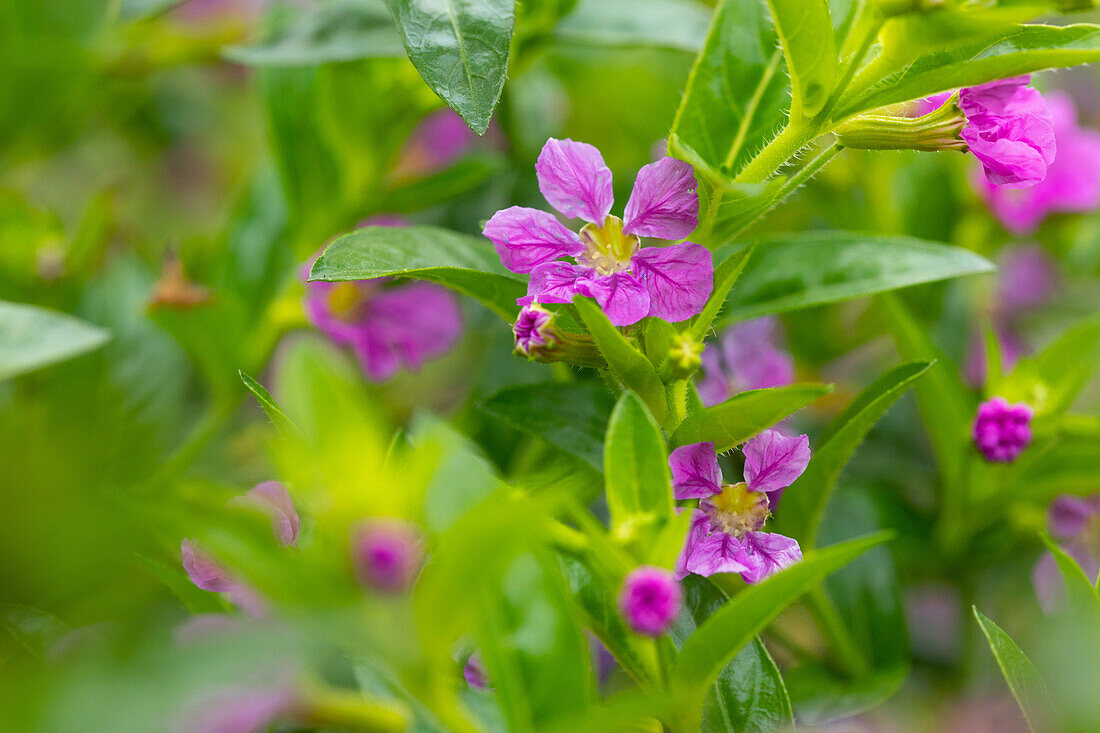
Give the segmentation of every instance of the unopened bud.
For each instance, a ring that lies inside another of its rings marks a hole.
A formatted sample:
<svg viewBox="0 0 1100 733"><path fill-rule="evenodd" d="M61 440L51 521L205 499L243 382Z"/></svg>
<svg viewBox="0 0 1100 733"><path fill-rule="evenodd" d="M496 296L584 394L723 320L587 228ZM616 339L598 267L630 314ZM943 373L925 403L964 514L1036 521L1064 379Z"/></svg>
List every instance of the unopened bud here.
<svg viewBox="0 0 1100 733"><path fill-rule="evenodd" d="M513 325L514 343L514 353L529 360L546 363L555 362L565 362L578 366L597 367L605 367L606 363L590 336L586 334L567 332L557 327L555 314L535 303L523 307Z"/></svg>
<svg viewBox="0 0 1100 733"><path fill-rule="evenodd" d="M907 117L884 114L871 114L854 117L837 128L836 132L838 144L851 148L877 150L914 150L932 152L951 150L966 152L969 147L960 135L967 122L967 118L957 105L958 97L957 92L938 108L918 117Z"/></svg>

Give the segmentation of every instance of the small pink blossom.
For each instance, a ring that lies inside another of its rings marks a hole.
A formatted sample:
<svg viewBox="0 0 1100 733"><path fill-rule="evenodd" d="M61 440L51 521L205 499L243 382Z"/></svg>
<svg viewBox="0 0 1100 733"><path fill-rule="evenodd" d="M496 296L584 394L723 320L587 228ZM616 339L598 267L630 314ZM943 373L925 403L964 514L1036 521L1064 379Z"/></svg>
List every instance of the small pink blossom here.
<svg viewBox="0 0 1100 733"><path fill-rule="evenodd" d="M364 585L382 592L395 593L404 591L413 583L420 568L423 553L421 535L413 524L399 520L377 519L367 521L355 531L352 547L354 565L360 580Z"/></svg>
<svg viewBox="0 0 1100 733"><path fill-rule="evenodd" d="M703 373L697 384L700 397L706 407L716 405L742 391L782 386L792 383L796 377L792 357L779 346L782 336L782 326L778 319L771 315L736 324L725 330L716 343L710 344L704 351L702 357Z"/></svg>
<svg viewBox="0 0 1100 733"><path fill-rule="evenodd" d="M994 397L980 404L972 429L973 440L987 461L991 462L1008 463L1013 462L1031 442L1032 438L1030 423L1034 415L1033 410L1024 403L1009 404L1003 397Z"/></svg>
<svg viewBox="0 0 1100 733"><path fill-rule="evenodd" d="M657 637L668 631L679 613L682 603L682 592L679 584L669 571L650 566L641 566L630 572L626 577L618 600L620 611L630 627L638 633L648 636Z"/></svg>

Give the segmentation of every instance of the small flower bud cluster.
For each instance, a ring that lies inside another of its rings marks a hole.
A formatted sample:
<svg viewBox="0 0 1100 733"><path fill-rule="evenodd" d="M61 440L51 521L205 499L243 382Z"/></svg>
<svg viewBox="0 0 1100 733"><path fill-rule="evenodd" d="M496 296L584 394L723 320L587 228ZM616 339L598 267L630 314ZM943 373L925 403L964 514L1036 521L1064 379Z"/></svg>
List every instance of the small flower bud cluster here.
<svg viewBox="0 0 1100 733"><path fill-rule="evenodd" d="M1034 412L1028 405L1021 403L1010 404L1003 397L995 397L980 405L971 431L975 443L988 462L1008 463L1013 462L1022 452L1032 440L1030 425Z"/></svg>

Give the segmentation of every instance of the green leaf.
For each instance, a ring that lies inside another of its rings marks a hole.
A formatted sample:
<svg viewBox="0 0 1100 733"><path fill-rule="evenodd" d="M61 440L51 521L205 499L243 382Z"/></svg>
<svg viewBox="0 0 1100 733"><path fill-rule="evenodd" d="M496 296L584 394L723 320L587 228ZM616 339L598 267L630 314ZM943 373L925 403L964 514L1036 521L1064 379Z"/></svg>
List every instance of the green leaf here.
<svg viewBox="0 0 1100 733"><path fill-rule="evenodd" d="M1014 392L1004 396L1026 400L1035 407L1041 417L1059 417L1069 409L1100 367L1100 316L1090 316L1073 325L1032 357L1021 362L1006 381L1005 388Z"/></svg>
<svg viewBox="0 0 1100 733"><path fill-rule="evenodd" d="M515 18L514 0L387 0L409 57L427 84L457 112L476 133L484 135L503 88Z"/></svg>
<svg viewBox="0 0 1100 733"><path fill-rule="evenodd" d="M912 60L881 57L862 71L852 83L851 88L858 91L841 99L834 117L839 120L864 111L928 96L935 93L1030 73L1050 68L1074 66L1100 60L1100 25L1078 24L1061 27L1038 25L1020 25L1006 33L986 34L966 39L956 46L933 50Z"/></svg>
<svg viewBox="0 0 1100 733"><path fill-rule="evenodd" d="M602 47L653 47L696 52L703 46L711 16L708 9L693 0L647 0L644 4L632 0L581 0L575 9L556 26L553 35L557 41L563 44Z"/></svg>
<svg viewBox="0 0 1100 733"><path fill-rule="evenodd" d="M740 276L745 266L752 256L756 245L752 244L734 250L715 268L713 277L714 285L712 292L702 312L691 321L691 333L701 342L711 328L721 309L725 303L730 291Z"/></svg>
<svg viewBox="0 0 1100 733"><path fill-rule="evenodd" d="M793 88L792 115L799 112L807 117L812 117L823 107L832 90L838 70L838 59L829 7L825 0L768 0L787 63Z"/></svg>
<svg viewBox="0 0 1100 733"><path fill-rule="evenodd" d="M745 320L763 315L856 298L876 293L973 274L993 271L994 266L983 258L963 249L902 236L880 236L838 231L782 235L760 242L727 302L726 319ZM721 248L716 254L738 250L740 244Z"/></svg>
<svg viewBox="0 0 1100 733"><path fill-rule="evenodd" d="M249 66L311 66L369 58L404 57L404 47L384 3L380 0L337 0L333 2L309 4L300 8L285 8L264 38L254 44L230 46L222 51L226 59Z"/></svg>
<svg viewBox="0 0 1100 733"><path fill-rule="evenodd" d="M684 695L686 714L699 715L692 709L701 703L712 683L735 655L789 605L827 576L871 548L890 538L886 532L807 553L801 562L756 585L745 589L716 611L684 642L671 674L674 687Z"/></svg>
<svg viewBox="0 0 1100 733"><path fill-rule="evenodd" d="M694 65L683 97L674 120L669 140L670 154L691 162L702 176L716 183L724 183L743 168L782 123L789 103L788 84L778 43L763 3L724 0L714 14L705 45Z"/></svg>
<svg viewBox="0 0 1100 733"><path fill-rule="evenodd" d="M1004 677L1031 730L1044 730L1043 724L1052 720L1050 695L1045 682L1038 670L1014 641L996 624L981 613L976 606L972 606L973 613L985 636Z"/></svg>
<svg viewBox="0 0 1100 733"><path fill-rule="evenodd" d="M109 332L68 315L29 305L0 301L0 381L78 356L101 346L109 340Z"/></svg>
<svg viewBox="0 0 1100 733"><path fill-rule="evenodd" d="M659 427L637 395L627 390L619 399L610 417L604 449L604 468L607 500L612 526L616 532L630 532L638 522L644 527L660 526L673 513L672 493L666 446Z"/></svg>
<svg viewBox="0 0 1100 733"><path fill-rule="evenodd" d="M908 668L904 666L877 670L854 679L840 675L830 667L823 664L806 663L786 671L787 684L795 714L800 724L806 726L826 725L831 722L848 718L879 707L895 694L903 684L908 673Z"/></svg>
<svg viewBox="0 0 1100 733"><path fill-rule="evenodd" d="M120 0L118 7L119 18L125 21L131 21L154 16L164 13L176 6L182 4L186 0Z"/></svg>
<svg viewBox="0 0 1100 733"><path fill-rule="evenodd" d="M1079 620L1100 623L1100 592L1076 560L1048 536L1044 536L1043 540L1049 552L1053 555L1064 583L1068 608Z"/></svg>
<svg viewBox="0 0 1100 733"><path fill-rule="evenodd" d="M444 420L426 413L417 413L410 428L410 443L417 448L429 447L438 458L424 495L424 517L428 528L437 532L447 529L484 500L502 485L489 461L472 442Z"/></svg>
<svg viewBox="0 0 1100 733"><path fill-rule="evenodd" d="M653 365L610 321L596 302L590 298L576 296L573 301L585 326L591 335L613 374L627 389L635 391L644 401L658 422L664 423L667 411L666 397L664 387Z"/></svg>
<svg viewBox="0 0 1100 733"><path fill-rule="evenodd" d="M720 404L689 415L674 432L670 443L677 446L700 442L713 441L718 452L723 452L745 441L822 396L832 391L832 385L805 383L776 388L761 389L743 392Z"/></svg>
<svg viewBox="0 0 1100 733"><path fill-rule="evenodd" d="M721 671L708 691L703 703L701 731L705 733L725 733L732 730L739 733L768 732L793 726L794 722L789 697L782 676L759 637L755 637ZM690 575L682 581L686 613L680 615L670 634L675 644L680 647L693 632L728 601L727 595L706 579L695 575Z"/></svg>
<svg viewBox="0 0 1100 733"><path fill-rule="evenodd" d="M243 371L238 371L239 376L246 387L256 399L260 406L279 432L285 435L300 435L300 431L286 415L264 386Z"/></svg>
<svg viewBox="0 0 1100 733"><path fill-rule="evenodd" d="M814 547L818 525L841 471L872 427L909 387L931 367L931 362L912 362L891 369L869 386L831 423L815 448L807 470L784 492L783 511L776 516L775 531L797 539L804 546Z"/></svg>
<svg viewBox="0 0 1100 733"><path fill-rule="evenodd" d="M310 280L335 281L368 279L386 276L406 277L434 282L475 298L509 322L513 321L518 310L515 300L527 293L525 284L504 268L488 240L430 226L396 227L371 226L356 230L338 238L328 246L312 267Z"/></svg>
<svg viewBox="0 0 1100 733"><path fill-rule="evenodd" d="M1044 506L1060 493L1087 494L1094 490L1100 473L1100 434L1082 435L1064 434L1059 436L1051 447L1025 466L1011 488L1015 495ZM990 497L990 503L1003 503L999 494ZM1028 456L1026 451L1017 462L1024 460Z"/></svg>
<svg viewBox="0 0 1100 733"><path fill-rule="evenodd" d="M592 383L582 384L545 383L507 388L491 396L480 405L482 410L585 461L599 471L603 471L604 437L608 422L615 401L604 387Z"/></svg>

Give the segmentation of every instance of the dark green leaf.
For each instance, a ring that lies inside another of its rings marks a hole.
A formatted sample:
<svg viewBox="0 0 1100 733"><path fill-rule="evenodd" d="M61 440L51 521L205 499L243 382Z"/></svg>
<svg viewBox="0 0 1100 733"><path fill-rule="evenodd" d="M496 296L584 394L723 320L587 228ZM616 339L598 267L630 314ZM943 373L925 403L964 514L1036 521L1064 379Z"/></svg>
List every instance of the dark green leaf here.
<svg viewBox="0 0 1100 733"><path fill-rule="evenodd" d="M312 280L334 281L368 279L386 276L407 277L435 282L475 298L509 322L513 321L518 311L515 301L527 292L524 283L504 268L488 240L460 234L444 229L425 226L401 227L370 226L343 235L330 244L314 264L310 274Z"/></svg>
<svg viewBox="0 0 1100 733"><path fill-rule="evenodd" d="M784 492L782 513L777 513L775 531L793 537L805 546L815 546L817 527L840 473L864 438L878 420L916 380L930 368L930 362L913 362L896 367L883 375L861 393L844 412L832 422L813 451L812 458L805 472Z"/></svg>
<svg viewBox="0 0 1100 733"><path fill-rule="evenodd" d="M659 427L637 395L627 390L620 398L610 417L604 449L604 466L607 501L613 529L620 531L639 521L648 526L660 526L672 513L672 498L671 481L665 444Z"/></svg>
<svg viewBox="0 0 1100 733"><path fill-rule="evenodd" d="M666 48L695 52L701 48L706 37L710 14L706 8L693 0L648 0L641 4L634 0L581 0L575 9L560 22L554 30L554 37L564 44L603 47L632 47L637 46Z"/></svg>
<svg viewBox="0 0 1100 733"><path fill-rule="evenodd" d="M1043 725L1052 720L1051 711L1051 702L1046 684L1038 670L1012 639L996 624L986 617L974 605L973 612L988 642L1000 669L1029 726L1032 731L1045 730Z"/></svg>
<svg viewBox="0 0 1100 733"><path fill-rule="evenodd" d="M604 435L615 402L606 389L594 384L569 384L548 383L507 388L489 397L481 406L484 411L585 461L599 471L603 471Z"/></svg>
<svg viewBox="0 0 1100 733"><path fill-rule="evenodd" d="M993 270L993 265L983 258L963 249L902 236L883 236L832 231L782 235L760 242L727 302L726 318L740 320L827 303L846 300L886 291ZM717 250L716 258L726 251L736 251L739 244Z"/></svg>
<svg viewBox="0 0 1100 733"><path fill-rule="evenodd" d="M674 684L684 697L685 713L699 715L697 709L714 680L742 648L783 610L827 576L871 548L887 540L888 534L882 533L806 553L803 561L756 585L745 589L709 617L683 644L672 673Z"/></svg>
<svg viewBox="0 0 1100 733"><path fill-rule="evenodd" d="M382 0L338 0L334 2L316 3L292 9L284 8L283 17L261 41L250 45L227 47L223 53L228 60L251 66L314 66L326 63L381 57L402 57L405 49Z"/></svg>
<svg viewBox="0 0 1100 733"><path fill-rule="evenodd" d="M811 118L823 107L834 85L838 69L837 53L829 7L825 0L768 0L787 63L792 84L792 114L800 113Z"/></svg>
<svg viewBox="0 0 1100 733"><path fill-rule="evenodd" d="M515 17L514 0L387 0L410 59L429 86L457 111L475 132L482 135L486 130L504 84Z"/></svg>
<svg viewBox="0 0 1100 733"><path fill-rule="evenodd" d="M741 169L782 124L789 103L788 83L778 42L763 3L724 0L714 14L705 45L696 61L674 121L669 141L670 153L696 165L699 173L715 183L724 183Z"/></svg>
<svg viewBox="0 0 1100 733"><path fill-rule="evenodd" d="M689 415L674 432L671 442L677 446L706 441L714 441L717 452L723 452L745 441L832 390L830 385L807 383L775 388L754 390L740 393L720 404Z"/></svg>
<svg viewBox="0 0 1100 733"><path fill-rule="evenodd" d="M56 363L67 360L102 346L109 338L108 332L69 315L55 312L34 306L0 301L0 381Z"/></svg>

